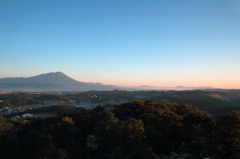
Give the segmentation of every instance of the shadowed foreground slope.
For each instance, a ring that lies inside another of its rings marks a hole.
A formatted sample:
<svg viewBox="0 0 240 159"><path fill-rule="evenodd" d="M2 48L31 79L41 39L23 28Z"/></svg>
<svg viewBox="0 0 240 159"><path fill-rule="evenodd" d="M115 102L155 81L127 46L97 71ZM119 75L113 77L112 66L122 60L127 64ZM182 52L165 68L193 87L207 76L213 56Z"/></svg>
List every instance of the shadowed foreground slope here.
<svg viewBox="0 0 240 159"><path fill-rule="evenodd" d="M23 120L0 118L1 130L0 141L0 149L1 159L19 158L26 159L34 158L39 159L45 158L54 159L73 159L78 158L87 159L91 158L114 159L120 159L124 158L135 159L144 159L161 158L165 159L174 158L183 158L194 159L211 157L212 158L224 159L229 157L238 158L240 150L239 144L240 138L239 134L240 130L240 112L236 111L216 119L205 112L198 111L198 109L186 104L179 105L175 103L171 103L165 100L158 102L151 100L135 100L132 102L116 105L112 112L105 111L103 107L99 106L92 110L87 110L83 109L71 113L65 114L61 117L41 119L37 118L28 118ZM72 109L66 105L66 109Z"/></svg>

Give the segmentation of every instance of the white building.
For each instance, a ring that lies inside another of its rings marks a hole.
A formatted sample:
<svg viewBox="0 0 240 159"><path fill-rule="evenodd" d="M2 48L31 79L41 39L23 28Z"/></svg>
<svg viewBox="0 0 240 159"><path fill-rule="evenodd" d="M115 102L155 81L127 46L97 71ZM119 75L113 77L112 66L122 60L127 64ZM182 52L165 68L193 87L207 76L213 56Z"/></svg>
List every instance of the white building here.
<svg viewBox="0 0 240 159"><path fill-rule="evenodd" d="M18 115L14 116L14 118L16 118L20 119L22 117Z"/></svg>
<svg viewBox="0 0 240 159"><path fill-rule="evenodd" d="M33 114L27 113L25 114L24 115L23 113L22 118L33 117Z"/></svg>

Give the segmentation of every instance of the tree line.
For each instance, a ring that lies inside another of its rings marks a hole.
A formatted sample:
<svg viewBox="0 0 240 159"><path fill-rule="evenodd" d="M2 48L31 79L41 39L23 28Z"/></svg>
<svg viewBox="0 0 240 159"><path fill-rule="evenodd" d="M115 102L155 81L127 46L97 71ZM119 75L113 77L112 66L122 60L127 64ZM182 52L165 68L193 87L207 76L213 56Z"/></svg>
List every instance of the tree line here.
<svg viewBox="0 0 240 159"><path fill-rule="evenodd" d="M207 112L199 111L197 108L187 104L180 105L164 100L157 102L153 99L151 100L141 100L137 99L131 102L115 105L114 109L110 112L105 110L104 107L99 106L91 110L81 109L80 111L76 111L63 114L61 117L41 119L39 118L31 118L19 120L14 118L7 119L0 117L0 159L7 159L19 158L26 159L74 159L78 158L86 159L95 158L124 159L177 158L199 159L208 157L218 159L233 158L240 158L240 111L234 111L226 115L217 117L209 116ZM71 108L67 105L65 109Z"/></svg>

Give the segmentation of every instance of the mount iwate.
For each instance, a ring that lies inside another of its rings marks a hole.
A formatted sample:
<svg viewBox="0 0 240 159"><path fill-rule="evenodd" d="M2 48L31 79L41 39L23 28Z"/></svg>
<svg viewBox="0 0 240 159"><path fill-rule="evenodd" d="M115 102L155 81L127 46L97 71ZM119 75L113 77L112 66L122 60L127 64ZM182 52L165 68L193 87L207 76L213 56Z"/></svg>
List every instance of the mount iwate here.
<svg viewBox="0 0 240 159"><path fill-rule="evenodd" d="M100 83L82 82L73 79L61 72L54 72L56 73L51 72L53 73L48 73L30 77L25 78L21 77L15 78L0 78L0 91L83 91L98 90L100 91L105 90L109 90L109 91L117 89L120 90L198 90L215 89L212 87L185 87L181 86L173 87L157 87L144 85L142 86L135 86L123 87L111 85L105 85Z"/></svg>
<svg viewBox="0 0 240 159"><path fill-rule="evenodd" d="M118 89L118 87L116 86L108 85L104 85L100 83L92 83L80 82L73 79L61 72L57 72L55 73L48 73L35 76L26 78L21 77L17 78L1 78L0 81L0 90L22 91L28 91L26 90L33 91L59 91L57 90L64 91L79 91L100 90L111 90Z"/></svg>

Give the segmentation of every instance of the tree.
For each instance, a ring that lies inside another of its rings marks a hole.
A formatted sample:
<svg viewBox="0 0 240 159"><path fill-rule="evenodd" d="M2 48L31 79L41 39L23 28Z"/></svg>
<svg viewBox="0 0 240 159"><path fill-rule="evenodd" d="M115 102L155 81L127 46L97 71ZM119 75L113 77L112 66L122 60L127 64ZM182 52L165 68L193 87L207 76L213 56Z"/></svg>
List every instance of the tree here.
<svg viewBox="0 0 240 159"><path fill-rule="evenodd" d="M6 118L2 117L0 117L0 135L1 133L2 132L7 131L11 131L14 124L10 122L8 122Z"/></svg>
<svg viewBox="0 0 240 159"><path fill-rule="evenodd" d="M144 137L143 132L144 134L144 125L142 121L131 118L125 121L121 121L113 116L115 115L111 113L109 113L108 117L104 120L100 121L98 125L95 129L94 134L98 142L99 147L96 152L104 152L105 157L109 158L113 157L114 158L119 158L120 156L125 157L129 157L133 155L138 158L145 158L142 156L148 155L150 154L144 154L147 150L142 144L142 140Z"/></svg>

